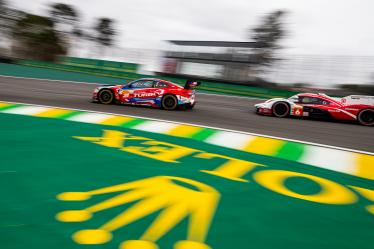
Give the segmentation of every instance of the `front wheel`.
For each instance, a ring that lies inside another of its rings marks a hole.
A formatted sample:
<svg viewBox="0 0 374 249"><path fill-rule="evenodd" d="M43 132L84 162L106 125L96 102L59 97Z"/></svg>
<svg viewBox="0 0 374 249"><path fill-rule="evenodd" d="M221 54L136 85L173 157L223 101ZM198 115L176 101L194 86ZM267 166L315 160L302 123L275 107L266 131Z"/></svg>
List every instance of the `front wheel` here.
<svg viewBox="0 0 374 249"><path fill-rule="evenodd" d="M173 95L167 95L163 97L161 103L162 108L166 110L174 110L176 109L178 105L178 101L176 97Z"/></svg>
<svg viewBox="0 0 374 249"><path fill-rule="evenodd" d="M108 89L103 89L105 90L101 90L98 94L98 101L103 104L109 104L113 103L114 99L114 96L112 91Z"/></svg>
<svg viewBox="0 0 374 249"><path fill-rule="evenodd" d="M283 118L288 116L290 112L290 107L287 103L283 102L278 102L273 105L272 110L273 115L280 118Z"/></svg>
<svg viewBox="0 0 374 249"><path fill-rule="evenodd" d="M366 110L361 111L358 116L357 118L358 122L362 125L369 126L373 126L374 124L374 110L372 109L364 109Z"/></svg>

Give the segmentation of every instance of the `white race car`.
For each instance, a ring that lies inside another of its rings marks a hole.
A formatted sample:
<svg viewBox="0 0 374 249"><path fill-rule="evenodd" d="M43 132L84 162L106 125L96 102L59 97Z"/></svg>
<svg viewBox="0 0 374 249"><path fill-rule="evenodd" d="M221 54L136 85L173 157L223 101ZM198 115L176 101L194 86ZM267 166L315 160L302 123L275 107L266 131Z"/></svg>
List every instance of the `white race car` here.
<svg viewBox="0 0 374 249"><path fill-rule="evenodd" d="M336 98L330 97L324 94L302 93L293 96L287 99L281 98L274 98L255 105L257 115L258 114L268 115L282 118L283 117L291 116L319 118L358 121L361 125L374 126L374 96L353 95L342 98Z"/></svg>

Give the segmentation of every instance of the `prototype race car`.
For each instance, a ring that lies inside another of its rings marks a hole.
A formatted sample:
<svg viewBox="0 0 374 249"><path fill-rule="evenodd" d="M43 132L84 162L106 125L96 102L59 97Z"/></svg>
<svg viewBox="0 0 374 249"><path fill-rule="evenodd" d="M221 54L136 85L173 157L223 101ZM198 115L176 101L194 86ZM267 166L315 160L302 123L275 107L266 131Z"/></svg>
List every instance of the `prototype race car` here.
<svg viewBox="0 0 374 249"><path fill-rule="evenodd" d="M113 104L111 103L149 106L162 108L168 110L173 110L179 107L183 107L187 109L192 109L196 103L195 98L195 92L194 88L200 84L199 82L190 80L186 82L185 86L183 87L171 82L162 79L146 78L142 78L123 85L106 85L95 88L93 94L92 98L94 102L98 102L104 104Z"/></svg>
<svg viewBox="0 0 374 249"><path fill-rule="evenodd" d="M257 114L268 115L281 118L289 116L321 118L357 121L363 125L370 126L374 126L374 96L353 95L341 98L334 98L323 94L302 93L293 96L287 99L279 98L274 98L255 105L256 111Z"/></svg>

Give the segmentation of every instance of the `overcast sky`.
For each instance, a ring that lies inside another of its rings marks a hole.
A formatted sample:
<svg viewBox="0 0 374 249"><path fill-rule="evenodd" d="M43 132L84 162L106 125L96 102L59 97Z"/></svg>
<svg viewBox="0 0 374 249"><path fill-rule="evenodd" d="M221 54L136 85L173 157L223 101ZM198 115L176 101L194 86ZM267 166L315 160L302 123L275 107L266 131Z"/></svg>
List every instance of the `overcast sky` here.
<svg viewBox="0 0 374 249"><path fill-rule="evenodd" d="M216 40L245 41L248 36L248 29L257 25L262 15L278 9L289 11L289 14L285 20L289 34L288 38L283 40L283 45L288 48L284 52L300 54L347 55L374 55L374 0L231 0L58 0L7 0L15 7L37 14L46 14L47 5L53 2L59 2L72 4L79 10L85 26L92 26L96 17L110 17L117 20L117 25L120 35L117 39L117 45L124 47L153 48L164 48L163 40Z"/></svg>

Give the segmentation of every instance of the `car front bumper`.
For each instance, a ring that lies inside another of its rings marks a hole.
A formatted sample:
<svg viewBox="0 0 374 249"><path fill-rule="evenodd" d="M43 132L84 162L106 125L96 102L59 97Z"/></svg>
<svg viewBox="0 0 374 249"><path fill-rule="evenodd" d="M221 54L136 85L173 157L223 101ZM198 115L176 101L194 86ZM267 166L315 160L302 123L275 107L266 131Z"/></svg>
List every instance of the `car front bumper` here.
<svg viewBox="0 0 374 249"><path fill-rule="evenodd" d="M92 100L93 102L97 102L98 100L98 93L97 92L93 92L92 96Z"/></svg>
<svg viewBox="0 0 374 249"><path fill-rule="evenodd" d="M270 106L263 104L256 104L255 107L255 112L258 114L266 115L270 115L272 114L272 110Z"/></svg>

